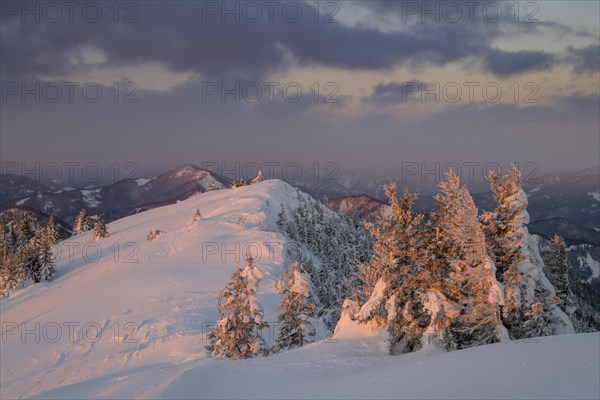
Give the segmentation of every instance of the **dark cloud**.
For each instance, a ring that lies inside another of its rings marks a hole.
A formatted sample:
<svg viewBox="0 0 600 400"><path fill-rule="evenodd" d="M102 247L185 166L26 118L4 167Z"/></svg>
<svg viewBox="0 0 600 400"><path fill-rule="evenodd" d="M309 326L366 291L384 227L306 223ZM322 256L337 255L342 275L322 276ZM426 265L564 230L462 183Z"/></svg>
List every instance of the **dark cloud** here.
<svg viewBox="0 0 600 400"><path fill-rule="evenodd" d="M401 83L397 82L380 83L375 86L371 95L367 97L362 98L362 102L377 104L381 105L403 103L420 99L416 95L429 85L421 80L412 79Z"/></svg>
<svg viewBox="0 0 600 400"><path fill-rule="evenodd" d="M87 46L101 50L107 54L106 64L112 66L139 64L149 62L162 62L173 70L198 72L208 77L258 79L274 71L287 68L285 55L288 51L300 64L355 69L385 70L404 63L420 65L429 63L439 65L487 55L484 65L488 70L500 76L538 69L546 69L551 63L551 55L525 52L505 54L491 48L490 43L499 36L538 28L541 24L513 24L511 20L492 23L485 21L450 23L417 23L401 31L384 31L360 26L352 27L339 23L313 22L312 4L297 1L303 15L298 22L292 23L276 11L272 23L265 14L256 24L242 17L238 24L230 17L225 24L218 15L207 16L202 2L184 2L174 6L167 2L139 2L138 23L114 23L110 14L96 24L78 20L74 24L63 20L57 23L21 23L17 17L2 24L2 72L5 78L38 75L64 75L89 66L70 64L67 56L81 46ZM385 12L398 9L399 5L393 2L375 2L366 4L381 13L380 18L386 18Z"/></svg>
<svg viewBox="0 0 600 400"><path fill-rule="evenodd" d="M379 112L353 118L327 111L342 104L324 104L325 88L317 102L307 91L298 103L262 101L258 104L222 102L218 96L205 103L198 82L189 82L165 92L140 90L138 104L113 103L108 91L101 103L20 103L17 97L1 106L2 159L45 161L94 160L134 161L149 166L228 160L273 160L344 161L377 165L398 160L467 160L475 154L482 159L498 161L499 154L508 161L517 158L563 167L559 163L598 164L598 96L576 96L556 99L553 106L502 104L455 104L440 112L435 106L425 118L399 120L395 113ZM556 62L572 64L577 71L598 71L597 45L568 51L568 55L521 51L511 52L493 48L498 37L514 41L521 33L537 31L568 35L570 30L556 23L515 24L509 19L495 24L484 21L457 23L418 23L414 20L392 31L337 23L313 23L313 13L305 3L301 22L291 23L278 18L273 23L264 18L259 22L221 23L219 16L204 21L200 2L177 2L177 7L167 2L139 1L138 23L114 23L107 7L108 17L97 23L22 23L14 19L1 24L1 79L28 80L37 75L66 75L87 70L91 65L70 63L69 58L82 47L98 48L108 56L101 66L112 67L158 62L177 72L199 72L205 80L227 81L261 81L267 74L288 69L291 60L305 66L326 66L354 70L375 70L383 73L397 65L420 67L458 63L476 65L501 77L551 68ZM375 104L395 104L406 94L407 83L425 83L413 78L403 83L384 81L374 87L371 95L361 100ZM365 4L373 10L373 22L397 16L398 2L378 1Z"/></svg>
<svg viewBox="0 0 600 400"><path fill-rule="evenodd" d="M540 51L505 51L498 49L494 49L485 56L485 65L487 69L499 77L505 77L526 72L545 70L551 69L555 62L555 55Z"/></svg>
<svg viewBox="0 0 600 400"><path fill-rule="evenodd" d="M584 72L596 73L600 71L600 44L595 44L582 48L577 48L569 47L567 54L567 58L574 66L574 71L578 73L586 73Z"/></svg>

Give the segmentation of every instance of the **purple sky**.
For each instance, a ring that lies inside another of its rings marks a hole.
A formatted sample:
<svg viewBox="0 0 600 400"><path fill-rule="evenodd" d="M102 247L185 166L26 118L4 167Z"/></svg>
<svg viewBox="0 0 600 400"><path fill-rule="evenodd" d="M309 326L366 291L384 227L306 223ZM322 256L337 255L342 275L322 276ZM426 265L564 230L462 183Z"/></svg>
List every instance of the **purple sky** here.
<svg viewBox="0 0 600 400"><path fill-rule="evenodd" d="M58 11L37 2L3 2L1 12L1 80L0 159L1 163L96 162L104 166L134 162L144 171L154 171L187 163L295 161L306 164L334 162L348 171L400 166L402 162L534 162L544 170L575 169L599 164L600 142L599 6L597 2L544 1L540 2L507 2L480 2L471 9L460 2L460 14L445 2L358 1L320 2L318 14L313 2L278 2L271 10L261 1L248 6L246 2L136 1L119 3L118 13L106 2L69 10L59 4ZM93 103L98 89L103 97Z"/></svg>

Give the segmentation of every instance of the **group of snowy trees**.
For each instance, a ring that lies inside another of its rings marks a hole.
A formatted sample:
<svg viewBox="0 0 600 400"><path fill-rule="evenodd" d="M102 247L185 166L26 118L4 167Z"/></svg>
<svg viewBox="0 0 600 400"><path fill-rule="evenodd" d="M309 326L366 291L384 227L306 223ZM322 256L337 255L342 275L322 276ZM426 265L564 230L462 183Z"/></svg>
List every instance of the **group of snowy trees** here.
<svg viewBox="0 0 600 400"><path fill-rule="evenodd" d="M232 181L232 187L236 188L242 186L255 184L263 181L263 175L261 170L258 170L257 176L251 179L246 182L245 180L241 178L237 178Z"/></svg>
<svg viewBox="0 0 600 400"><path fill-rule="evenodd" d="M558 296L543 272L543 264L525 226L529 219L526 209L528 200L521 187L519 170L513 166L509 175L490 174L489 180L497 206L494 211L479 215L466 186L461 186L457 175L451 172L440 185L440 193L435 196L436 210L425 222L425 216L414 211L413 206L416 196L405 189L402 199L397 200L395 184L385 188L390 204L390 217L378 226L369 225L369 229L376 239L371 260L362 266L360 287L356 299L360 307L354 318L361 322L387 327L391 352L409 352L431 343L450 349L469 347L498 341L509 338L516 339L572 330L571 322L556 305L567 307L568 293L563 289L558 290ZM557 271L555 275L566 276L565 267L552 267Z"/></svg>
<svg viewBox="0 0 600 400"><path fill-rule="evenodd" d="M325 325L328 329L333 330L339 318L342 303L346 297L350 296L358 283L357 270L359 264L367 262L371 258L373 239L371 234L363 227L362 223L354 219L331 212L321 203L309 197L304 196L298 192L299 205L293 209L286 209L282 206L277 222L281 230L293 241L298 244L295 254L287 255L302 264L312 281L320 306L317 314L324 319Z"/></svg>
<svg viewBox="0 0 600 400"><path fill-rule="evenodd" d="M51 279L55 273L52 246L58 242L59 236L55 218L51 216L46 226L33 229L31 224L24 218L17 222L16 226L6 227L0 224L0 298L8 296L10 291L27 285L31 283L37 283Z"/></svg>
<svg viewBox="0 0 600 400"><path fill-rule="evenodd" d="M56 218L51 215L45 227L35 227L25 218L8 227L0 224L0 298L8 296L11 290L26 286L30 283L37 283L49 280L54 276L55 270L52 247L58 243L59 236ZM106 225L102 220L97 220L93 224L86 210L82 209L74 221L73 230L74 236L93 229L93 238L97 240L109 236Z"/></svg>
<svg viewBox="0 0 600 400"><path fill-rule="evenodd" d="M235 359L247 358L260 354L267 355L270 351L277 352L284 349L299 347L309 342L316 332L310 320L316 311L310 279L304 272L300 264L293 263L277 284L276 289L283 297L278 318L280 330L275 345L270 349L261 335L261 330L269 326L263 319L263 310L257 299L256 295L258 284L263 278L263 273L258 266L254 265L252 257L247 255L247 265L243 268L238 268L233 274L230 280L218 296L219 310L219 318L214 328L209 335L209 344L206 348L210 351L212 356Z"/></svg>
<svg viewBox="0 0 600 400"><path fill-rule="evenodd" d="M93 229L93 234L94 240L98 240L109 236L109 234L105 223L100 219L99 219L92 225L90 217L86 210L82 209L78 214L75 219L73 225L73 236Z"/></svg>
<svg viewBox="0 0 600 400"><path fill-rule="evenodd" d="M386 188L391 210L389 219L379 226L369 226L375 238L374 254L370 262L362 268L362 284L357 297L362 306L356 318L360 321L388 327L390 350L397 352L413 351L421 347L424 342L442 344L447 348L459 348L492 342L501 333L500 308L502 301L502 291L496 280L494 264L486 250L485 237L472 199L466 188L460 186L459 178L452 172L440 186L440 192L436 197L436 210L424 224L424 216L414 211L413 206L416 196L406 189L400 201L396 196L396 186L392 185Z"/></svg>

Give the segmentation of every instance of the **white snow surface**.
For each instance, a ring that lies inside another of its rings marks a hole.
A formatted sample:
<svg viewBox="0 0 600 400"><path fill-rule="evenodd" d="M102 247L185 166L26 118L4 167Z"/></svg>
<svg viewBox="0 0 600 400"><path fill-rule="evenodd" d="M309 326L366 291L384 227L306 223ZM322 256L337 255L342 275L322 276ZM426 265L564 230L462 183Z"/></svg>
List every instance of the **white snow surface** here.
<svg viewBox="0 0 600 400"><path fill-rule="evenodd" d="M593 334L565 335L533 339L528 342L506 342L447 353L428 354L419 352L397 356L382 355L379 351L376 339L361 338L317 343L268 358L258 358L237 362L221 362L204 365L187 371L151 394L165 399L204 398L272 398L319 399L323 398L352 399L386 398L395 399L512 399L526 398L547 399L597 399L599 395L599 351L600 333Z"/></svg>
<svg viewBox="0 0 600 400"><path fill-rule="evenodd" d="M96 207L100 205L101 201L99 200L101 197L100 193L101 189L87 190L83 189L79 192L84 196L83 199L87 206L92 208Z"/></svg>
<svg viewBox="0 0 600 400"><path fill-rule="evenodd" d="M562 335L521 342L508 342L448 353L421 352L390 357L384 344L385 334L351 320L346 313L338 325L338 333L303 348L248 360L234 361L207 358L205 329L217 319L217 295L237 267L244 266L244 246L251 242L254 262L263 273L256 294L264 310L264 321L276 322L280 297L275 291L275 280L289 266L281 248L286 242L275 223L282 202L294 208L297 204L296 190L281 181L266 181L251 186L208 192L169 206L153 209L108 224L109 237L94 242L90 231L61 243L57 279L16 291L0 302L2 339L0 343L0 399L27 398L448 398L599 398L600 334ZM195 230L187 230L197 208L203 216ZM146 241L146 234L159 228L165 232L152 241ZM67 245L79 244L70 263ZM265 330L263 334L271 343L277 332ZM81 254L87 248L87 261Z"/></svg>
<svg viewBox="0 0 600 400"><path fill-rule="evenodd" d="M386 287L386 282L381 277L376 283L373 289L372 294L368 300L361 308L358 314L359 319L362 321L368 320L372 312L378 307L379 307L384 298Z"/></svg>
<svg viewBox="0 0 600 400"><path fill-rule="evenodd" d="M588 266L592 273L590 277L586 280L590 283L591 283L593 279L600 277L600 262L596 261L591 255L590 253L587 253L585 257L579 257L579 262L582 267L586 265Z"/></svg>
<svg viewBox="0 0 600 400"><path fill-rule="evenodd" d="M136 178L136 183L138 186L142 186L151 181L154 178L138 178L137 180Z"/></svg>

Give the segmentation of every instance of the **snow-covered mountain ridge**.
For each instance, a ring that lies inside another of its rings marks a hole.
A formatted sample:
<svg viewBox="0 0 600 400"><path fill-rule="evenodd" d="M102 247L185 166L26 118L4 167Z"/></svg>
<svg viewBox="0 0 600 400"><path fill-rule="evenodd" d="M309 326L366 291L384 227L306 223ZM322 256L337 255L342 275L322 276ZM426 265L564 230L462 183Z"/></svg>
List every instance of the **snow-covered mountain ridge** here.
<svg viewBox="0 0 600 400"><path fill-rule="evenodd" d="M297 202L297 191L279 180L236 189L211 191L175 204L143 212L108 224L109 237L95 242L90 231L60 242L61 253L57 265L58 276L52 281L17 291L0 303L2 318L2 398L28 397L91 379L106 379L109 383L127 376L139 376L152 384L160 380L154 375L163 368L173 374L193 362L202 362L206 357L204 333L217 317L217 291L221 289L235 269L244 264L244 248L249 247L265 277L258 290L267 321L276 321L278 298L272 284L288 261L282 256L286 239L276 231L277 213L282 203L292 206ZM203 216L196 227L189 225L196 209L200 209ZM40 326L39 335L20 336L25 329L36 329L36 323ZM146 239L147 234L158 229L165 232L152 241ZM120 392L120 397L136 397L142 393L135 391ZM74 339L69 337L70 322L76 322ZM59 338L52 344L59 326Z"/></svg>
<svg viewBox="0 0 600 400"><path fill-rule="evenodd" d="M342 327L336 335L300 349L244 361L225 361L207 357L205 334L217 317L217 295L237 266L243 266L244 247L251 248L257 266L265 273L257 292L268 322L276 322L280 297L274 291L274 281L288 264L283 251L288 242L276 226L280 206L297 207L299 192L282 181L269 181L235 189L211 191L174 204L136 214L108 224L109 237L94 242L90 231L59 243L62 250L57 264L58 276L53 280L11 293L11 297L0 302L2 321L0 397L5 398L249 398L254 398L443 397L565 397L598 398L598 334L558 336L525 342L511 342L443 354L387 355L378 337L351 326ZM146 237L149 231L165 231L150 242ZM197 208L203 214L197 225L191 223ZM272 331L264 332L266 339L272 341Z"/></svg>

